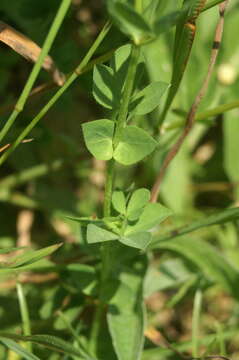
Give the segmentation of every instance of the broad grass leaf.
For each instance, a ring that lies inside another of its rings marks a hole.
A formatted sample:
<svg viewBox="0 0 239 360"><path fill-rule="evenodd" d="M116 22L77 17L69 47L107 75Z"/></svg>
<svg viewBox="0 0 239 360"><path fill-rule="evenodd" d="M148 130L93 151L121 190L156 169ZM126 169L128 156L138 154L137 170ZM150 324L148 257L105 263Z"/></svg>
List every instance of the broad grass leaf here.
<svg viewBox="0 0 239 360"><path fill-rule="evenodd" d="M145 261L141 260L142 261L134 262L131 268L125 268L120 277L120 283L115 293L110 302L107 317L110 333L113 341L113 345L117 354L118 360L137 360L141 359L144 341L144 334L145 312L143 302L142 291L143 279L145 271Z"/></svg>
<svg viewBox="0 0 239 360"><path fill-rule="evenodd" d="M156 147L157 143L149 134L139 127L130 125L123 129L121 137L119 143L116 148L113 154L114 159L118 162L124 165L131 165L141 160L151 153Z"/></svg>
<svg viewBox="0 0 239 360"><path fill-rule="evenodd" d="M150 192L149 190L145 188L141 188L133 192L133 193L129 201L127 208L127 218L131 221L138 219L138 218L142 212L143 209L150 199Z"/></svg>
<svg viewBox="0 0 239 360"><path fill-rule="evenodd" d="M171 210L158 203L150 203L145 206L145 207L136 224L132 226L127 226L126 230L125 235L136 234L134 233L150 230L155 226L158 225L172 214Z"/></svg>
<svg viewBox="0 0 239 360"><path fill-rule="evenodd" d="M14 353L18 354L21 358L28 360L40 360L40 358L31 353L26 349L21 346L13 340L2 337L0 337L0 342L8 348L11 349Z"/></svg>
<svg viewBox="0 0 239 360"><path fill-rule="evenodd" d="M239 299L239 290L238 286L239 278L239 270L233 266L218 252L216 248L204 241L200 240L196 240L189 237L182 237L169 241L163 241L159 244L157 248L161 250L166 250L171 252L176 253L182 257L187 259L199 267L202 272L211 279L222 286L226 290L232 294L236 299Z"/></svg>
<svg viewBox="0 0 239 360"><path fill-rule="evenodd" d="M113 19L120 29L122 31L126 34L133 38L136 43L139 43L142 38L147 38L152 32L150 27L141 15L135 11L133 7L126 3L123 3L119 1L113 1L109 0L108 3L108 9Z"/></svg>
<svg viewBox="0 0 239 360"><path fill-rule="evenodd" d="M89 356L83 353L82 352L81 350L76 348L72 345L58 337L50 335L38 335L24 336L12 334L0 334L1 337L4 337L8 339L31 342L61 353L68 355L79 357L85 360L96 360L93 356Z"/></svg>
<svg viewBox="0 0 239 360"><path fill-rule="evenodd" d="M58 249L62 244L62 243L54 245L38 250L33 250L27 251L24 253L15 257L16 258L11 259L9 263L7 265L6 263L6 268L15 269L15 270L21 267L30 265L36 262L37 262L45 257L50 255Z"/></svg>
<svg viewBox="0 0 239 360"><path fill-rule="evenodd" d="M150 243L152 239L152 234L148 232L139 232L131 235L120 237L119 240L122 244L132 247L137 248L141 250L145 250Z"/></svg>
<svg viewBox="0 0 239 360"><path fill-rule="evenodd" d="M115 210L122 214L125 214L126 212L126 199L124 193L121 191L115 191L112 196L112 203Z"/></svg>
<svg viewBox="0 0 239 360"><path fill-rule="evenodd" d="M115 73L110 67L103 65L97 65L94 67L93 78L93 95L96 101L101 105L107 108L112 109L117 109L120 105L122 86L121 82L117 81L118 75L120 74Z"/></svg>
<svg viewBox="0 0 239 360"><path fill-rule="evenodd" d="M119 236L115 234L114 233L97 226L93 224L89 224L87 227L87 241L89 244L105 242L105 241L109 241L118 239Z"/></svg>
<svg viewBox="0 0 239 360"><path fill-rule="evenodd" d="M82 125L85 142L87 148L94 157L99 160L111 160L113 153L113 148L112 141L114 130L114 122L110 120L106 119L101 119L86 123Z"/></svg>
<svg viewBox="0 0 239 360"><path fill-rule="evenodd" d="M153 111L159 104L161 102L161 98L162 96L166 91L169 87L169 84L165 83L166 82L156 81L158 82L153 82L140 91L135 94L132 98L129 109L130 113L130 116L140 115L144 115L149 113Z"/></svg>

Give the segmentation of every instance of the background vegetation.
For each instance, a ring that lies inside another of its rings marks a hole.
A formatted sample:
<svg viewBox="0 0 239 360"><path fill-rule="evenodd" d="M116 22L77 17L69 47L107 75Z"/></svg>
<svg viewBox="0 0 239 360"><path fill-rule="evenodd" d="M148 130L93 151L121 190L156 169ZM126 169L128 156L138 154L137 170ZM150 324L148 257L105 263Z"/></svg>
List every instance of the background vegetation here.
<svg viewBox="0 0 239 360"><path fill-rule="evenodd" d="M107 111L99 106L92 95L92 70L81 75L30 133L31 142L21 144L1 167L0 190L0 248L28 246L37 249L63 243L57 252L30 272L19 274L20 288L16 289L17 277L13 274L1 276L0 313L1 332L21 334L24 322L19 301L23 289L28 304L32 334L50 334L73 342L75 332L83 344L88 340L95 302L92 278L88 265L97 265L99 261L98 247L86 247L79 224L70 220L65 216L93 216L102 214L105 178L105 161L93 159L84 143L81 125L86 122L106 117ZM206 351L211 354L220 354L236 360L239 356L238 338L239 290L239 232L237 217L233 221L201 229L158 245L157 250L148 256L149 266L145 281L145 299L148 315L143 360L178 359L182 356L175 351L192 353L198 356ZM239 205L239 148L238 95L239 91L238 70L239 45L238 41L239 7L237 2L232 0L227 11L223 41L216 67L205 99L200 106L199 114L223 104L234 102L233 110L198 119L185 144L167 170L159 197L160 202L173 211L173 216L160 226L160 236L186 224L207 219L209 215ZM158 173L162 159L183 127L183 113L189 109L206 73L218 14L217 6L201 14L189 63L179 91L161 132L159 149L139 164L129 167L117 165L116 187L127 190L130 186L151 188ZM50 53L63 73L68 74L77 66L108 19L106 7L102 1L84 0L73 0ZM17 29L39 44L43 43L59 6L59 1L0 0L0 19ZM28 77L33 65L2 43L0 49L0 124L2 128ZM170 84L174 28L144 46L145 66L142 82L163 81ZM1 146L12 142L57 90L50 75L42 69L35 85L47 84L46 89L29 98L25 107ZM127 37L113 26L95 54L95 58L111 51L128 42ZM148 115L135 117L134 123L149 131L156 123L162 108L161 106ZM72 358L48 349L34 345L34 352L42 359L54 360ZM1 344L0 359L12 360L21 358ZM104 341L98 354L111 354L111 346ZM175 0L167 0L173 10ZM3 253L1 259L3 266L7 258ZM112 354L106 359L114 359Z"/></svg>

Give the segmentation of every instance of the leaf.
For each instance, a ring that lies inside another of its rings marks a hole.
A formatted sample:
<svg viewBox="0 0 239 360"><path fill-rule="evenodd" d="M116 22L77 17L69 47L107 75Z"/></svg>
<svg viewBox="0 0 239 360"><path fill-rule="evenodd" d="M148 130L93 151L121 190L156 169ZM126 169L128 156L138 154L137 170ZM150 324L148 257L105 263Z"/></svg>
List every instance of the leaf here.
<svg viewBox="0 0 239 360"><path fill-rule="evenodd" d="M120 283L114 295L110 301L107 317L110 332L116 353L119 360L138 360L141 358L144 341L144 324L145 318L142 294L142 286L146 263L143 259L138 262L134 261L130 269L125 268L125 271L120 273Z"/></svg>
<svg viewBox="0 0 239 360"><path fill-rule="evenodd" d="M145 205L149 202L150 198L150 192L148 189L142 188L135 191L134 192L131 197L128 204L127 209L127 218L131 221L138 219L138 218L142 212L143 209Z"/></svg>
<svg viewBox="0 0 239 360"><path fill-rule="evenodd" d="M199 267L204 274L218 283L222 285L222 287L231 293L235 298L239 299L239 290L238 286L239 276L239 270L233 267L230 263L226 261L225 257L218 253L217 249L211 245L204 241L198 239L193 241L192 242L192 238L183 237L169 241L163 241L159 244L157 248L161 250L166 250L171 251L178 254L182 257L186 258Z"/></svg>
<svg viewBox="0 0 239 360"><path fill-rule="evenodd" d="M14 268L14 269L32 264L40 260L56 251L61 245L62 247L62 243L54 245L38 250L34 251L35 250L28 251L22 254L15 257L16 258L11 259L9 264L6 265L7 268Z"/></svg>
<svg viewBox="0 0 239 360"><path fill-rule="evenodd" d="M157 143L148 133L141 129L136 126L132 126L130 125L123 129L121 137L119 143L116 148L113 154L114 159L118 162L124 165L131 165L141 160L151 153L156 147Z"/></svg>
<svg viewBox="0 0 239 360"><path fill-rule="evenodd" d="M152 239L152 234L148 232L140 232L127 236L120 237L119 240L124 245L140 249L141 250L145 250L150 243Z"/></svg>
<svg viewBox="0 0 239 360"><path fill-rule="evenodd" d="M149 113L155 109L159 104L161 100L162 95L164 94L169 87L169 84L165 83L166 82L156 81L158 82L153 82L137 93L133 96L129 109L130 111L130 116L140 115L144 115Z"/></svg>
<svg viewBox="0 0 239 360"><path fill-rule="evenodd" d="M126 212L126 199L124 193L121 191L115 191L113 194L112 199L112 203L115 210L122 214L125 214Z"/></svg>
<svg viewBox="0 0 239 360"><path fill-rule="evenodd" d="M167 31L172 27L176 25L180 17L180 11L173 11L168 14L165 15L158 20L154 22L153 28L155 35L158 36Z"/></svg>
<svg viewBox="0 0 239 360"><path fill-rule="evenodd" d="M16 251L26 248L24 247L13 247L11 248L4 248L0 249L0 254L5 254Z"/></svg>
<svg viewBox="0 0 239 360"><path fill-rule="evenodd" d="M10 349L14 352L22 357L27 360L39 360L41 359L31 353L26 349L21 346L14 341L13 340L2 337L0 337L0 342L2 342L6 347Z"/></svg>
<svg viewBox="0 0 239 360"><path fill-rule="evenodd" d="M89 224L87 227L87 242L90 244L108 241L114 240L118 239L119 236L115 234L114 233L99 227L93 224Z"/></svg>
<svg viewBox="0 0 239 360"><path fill-rule="evenodd" d="M78 349L74 347L67 342L55 336L49 335L40 335L24 336L13 334L0 334L1 337L5 337L9 339L32 342L50 349L56 351L66 354L74 356L77 356L86 360L97 360L93 357L87 357Z"/></svg>
<svg viewBox="0 0 239 360"><path fill-rule="evenodd" d="M106 119L102 119L93 121L86 123L82 125L84 138L85 140L86 146L90 152L96 159L101 160L109 160L112 158L113 152L112 139L114 131L114 122L110 120Z"/></svg>
<svg viewBox="0 0 239 360"><path fill-rule="evenodd" d="M136 224L132 226L128 225L125 232L125 235L133 234L138 232L145 231L152 229L154 226L158 225L172 214L172 211L158 203L150 203L148 204L147 204L139 218L138 222Z"/></svg>
<svg viewBox="0 0 239 360"><path fill-rule="evenodd" d="M140 40L148 37L151 33L151 28L140 14L134 10L134 8L128 4L117 1L113 1L109 0L108 3L108 9L111 15L121 31L133 38L136 44L140 43Z"/></svg>
<svg viewBox="0 0 239 360"><path fill-rule="evenodd" d="M119 107L121 96L121 89L115 80L114 74L113 70L109 67L104 65L97 65L94 67L93 78L93 95L96 101L101 105L110 109Z"/></svg>

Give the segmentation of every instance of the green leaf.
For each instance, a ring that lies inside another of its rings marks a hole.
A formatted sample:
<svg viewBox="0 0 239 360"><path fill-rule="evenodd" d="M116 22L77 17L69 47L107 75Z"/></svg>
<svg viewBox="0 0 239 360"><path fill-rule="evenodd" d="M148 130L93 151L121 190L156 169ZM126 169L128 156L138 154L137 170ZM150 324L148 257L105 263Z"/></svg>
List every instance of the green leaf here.
<svg viewBox="0 0 239 360"><path fill-rule="evenodd" d="M131 197L128 204L127 209L127 218L131 221L138 219L138 218L142 212L145 205L149 202L150 198L150 192L148 189L142 188L135 191L134 192Z"/></svg>
<svg viewBox="0 0 239 360"><path fill-rule="evenodd" d="M126 199L124 193L121 191L115 191L113 194L112 199L112 203L115 210L117 211L121 214L125 214L126 212Z"/></svg>
<svg viewBox="0 0 239 360"><path fill-rule="evenodd" d="M101 105L107 108L112 109L118 108L120 104L122 87L123 84L117 80L118 74L113 71L110 67L103 65L97 65L94 67L93 80L93 95L97 102Z"/></svg>
<svg viewBox="0 0 239 360"><path fill-rule="evenodd" d="M97 360L93 357L85 356L80 350L71 345L67 342L57 337L49 335L40 335L24 336L13 334L7 334L3 333L5 334L0 334L1 337L5 337L9 339L32 342L55 351L65 354L73 356L77 356L85 360Z"/></svg>
<svg viewBox="0 0 239 360"><path fill-rule="evenodd" d="M119 1L114 1L108 0L108 9L111 15L121 31L133 38L136 44L140 43L140 40L148 37L152 33L150 27L141 15L135 11L133 7L126 3L123 3Z"/></svg>
<svg viewBox="0 0 239 360"><path fill-rule="evenodd" d="M144 115L151 112L152 111L158 106L161 100L162 95L164 94L169 87L169 84L165 83L166 82L156 81L158 82L153 82L137 93L133 96L129 109L130 111L130 116L140 115Z"/></svg>
<svg viewBox="0 0 239 360"><path fill-rule="evenodd" d="M167 31L172 27L176 25L180 17L180 11L174 11L170 13L165 15L158 20L154 22L153 28L155 35L158 36Z"/></svg>
<svg viewBox="0 0 239 360"><path fill-rule="evenodd" d="M124 165L131 165L141 160L151 153L156 147L157 143L148 133L141 129L136 126L128 126L123 129L121 137L119 143L116 148L113 154L114 159L118 162Z"/></svg>
<svg viewBox="0 0 239 360"><path fill-rule="evenodd" d="M127 236L120 237L119 240L122 244L132 247L142 250L145 250L150 243L152 239L152 234L148 232L140 232Z"/></svg>
<svg viewBox="0 0 239 360"><path fill-rule="evenodd" d="M143 259L137 262L135 260L129 270L126 266L124 270L120 275L120 283L114 295L110 301L107 317L110 332L116 353L119 360L138 360L141 358L144 341L144 325L145 317L142 293L142 287L146 264Z"/></svg>
<svg viewBox="0 0 239 360"><path fill-rule="evenodd" d="M24 359L29 360L39 360L41 359L31 353L26 349L21 346L14 341L13 340L2 337L0 337L0 342L8 348L12 350L14 352L19 355Z"/></svg>
<svg viewBox="0 0 239 360"><path fill-rule="evenodd" d="M10 248L4 248L0 249L0 254L5 254L16 251L26 248L27 247L14 247Z"/></svg>
<svg viewBox="0 0 239 360"><path fill-rule="evenodd" d="M36 251L32 250L26 252L20 255L19 255L12 259L6 265L7 268L14 268L14 269L32 264L40 260L56 251L61 245L62 247L62 243L54 245L53 245Z"/></svg>
<svg viewBox="0 0 239 360"><path fill-rule="evenodd" d="M183 257L189 260L200 268L203 273L207 276L220 284L225 289L231 293L235 298L239 299L239 290L238 286L239 276L239 270L233 267L230 263L226 261L225 257L220 254L217 249L206 242L201 240L184 237L182 237L169 241L163 241L159 244L157 248L161 250L166 250L171 251L178 254Z"/></svg>
<svg viewBox="0 0 239 360"><path fill-rule="evenodd" d="M114 73L117 77L117 81L120 81L120 77L121 79L121 83L123 84L127 71L128 67L128 61L131 53L132 45L128 44L122 46L115 51L111 61L110 63L112 70L113 68Z"/></svg>
<svg viewBox="0 0 239 360"><path fill-rule="evenodd" d="M112 158L113 152L112 139L114 131L114 122L110 120L106 119L101 119L99 120L93 121L86 123L82 125L83 129L83 133L86 145L86 146L90 152L96 159L101 160L109 160Z"/></svg>
<svg viewBox="0 0 239 360"><path fill-rule="evenodd" d="M172 211L158 203L150 203L145 206L145 207L136 224L132 226L128 225L125 232L125 235L133 234L138 232L145 231L152 229L154 226L158 225L172 214Z"/></svg>
<svg viewBox="0 0 239 360"><path fill-rule="evenodd" d="M114 233L97 226L93 224L89 224L87 227L87 242L90 244L114 240L118 239L119 236L115 234Z"/></svg>

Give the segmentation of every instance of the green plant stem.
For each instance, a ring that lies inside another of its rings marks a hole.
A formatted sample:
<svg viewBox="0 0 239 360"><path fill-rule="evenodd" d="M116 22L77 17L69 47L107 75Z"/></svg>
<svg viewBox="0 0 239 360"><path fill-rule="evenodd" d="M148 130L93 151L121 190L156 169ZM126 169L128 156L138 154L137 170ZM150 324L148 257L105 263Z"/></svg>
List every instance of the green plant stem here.
<svg viewBox="0 0 239 360"><path fill-rule="evenodd" d="M200 323L200 319L202 304L202 293L201 289L198 289L196 292L194 300L193 312L192 325L192 348L193 358L198 358L199 356L199 333Z"/></svg>
<svg viewBox="0 0 239 360"><path fill-rule="evenodd" d="M195 121L200 122L205 124L209 124L208 123L207 119L211 117L215 117L226 112L234 109L239 108L239 100L235 100L229 103L220 105L212 109L211 109L201 112L198 113L195 118ZM183 127L185 122L184 120L180 120L168 126L165 126L165 130L171 130ZM177 112L178 116L182 117L186 116L186 112L182 110L183 111Z"/></svg>
<svg viewBox="0 0 239 360"><path fill-rule="evenodd" d="M76 79L78 77L82 70L88 63L97 49L100 44L103 40L107 34L110 28L110 24L108 22L104 27L91 47L79 65L66 81L65 83L55 94L49 101L42 109L37 116L33 118L29 125L23 130L8 150L4 152L0 158L0 166L4 163L9 156L36 125L45 115L62 95Z"/></svg>
<svg viewBox="0 0 239 360"><path fill-rule="evenodd" d="M25 296L22 285L18 282L16 286L17 290L18 299L20 310L22 322L23 334L25 336L30 336L31 334L31 329L29 312ZM26 346L29 351L32 352L32 343L28 343Z"/></svg>
<svg viewBox="0 0 239 360"><path fill-rule="evenodd" d="M121 106L119 112L118 119L117 119L115 132L113 142L115 148L118 144L123 128L125 127L128 113L128 109L130 101L131 96L133 89L135 77L137 66L138 59L140 52L140 47L133 45L132 44L132 48L130 57L130 61L127 75L126 80L124 86L124 92L123 94Z"/></svg>
<svg viewBox="0 0 239 360"><path fill-rule="evenodd" d="M115 161L112 159L108 162L107 167L106 183L105 187L104 204L104 217L109 217L111 213L111 203L113 187L114 170L115 166Z"/></svg>
<svg viewBox="0 0 239 360"><path fill-rule="evenodd" d="M104 294L105 285L109 279L112 269L112 264L115 260L114 254L115 244L107 243L102 245L101 249L102 267L101 272L99 302L95 312L92 327L90 343L90 350L95 353L96 351L102 320L105 308L105 292ZM113 146L116 147L119 141L122 129L125 127L127 118L129 105L133 89L140 49L140 48L132 44L129 66L124 86L124 91L120 108L118 117L116 121L115 133L113 140ZM115 162L114 158L108 162L106 183L105 186L104 211L104 217L109 217L111 214L111 208Z"/></svg>
<svg viewBox="0 0 239 360"><path fill-rule="evenodd" d="M11 127L14 123L16 119L19 114L23 109L27 99L41 69L44 60L49 51L58 32L65 16L69 7L71 3L71 0L62 0L61 4L53 22L45 41L43 45L42 50L39 56L37 61L34 66L31 73L19 98L12 113L6 122L0 133L0 142L1 142Z"/></svg>

